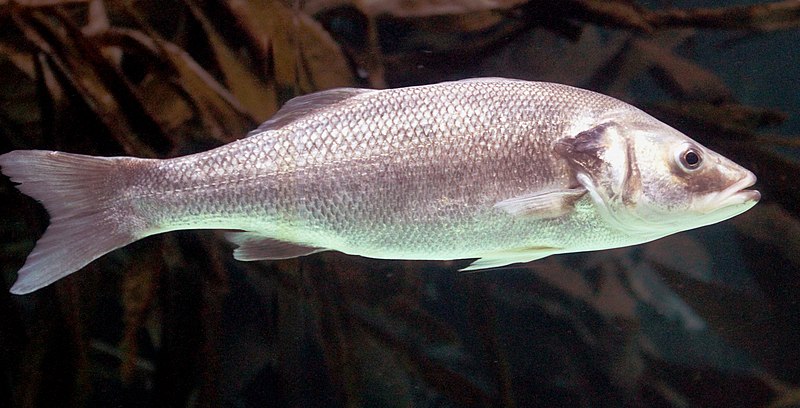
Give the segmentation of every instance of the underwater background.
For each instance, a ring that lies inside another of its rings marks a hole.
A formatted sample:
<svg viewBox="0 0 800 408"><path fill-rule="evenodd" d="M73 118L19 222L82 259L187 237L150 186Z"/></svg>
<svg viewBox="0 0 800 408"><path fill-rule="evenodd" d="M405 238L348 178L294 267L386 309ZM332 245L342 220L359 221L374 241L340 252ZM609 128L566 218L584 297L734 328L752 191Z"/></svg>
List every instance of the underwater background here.
<svg viewBox="0 0 800 408"><path fill-rule="evenodd" d="M201 151L241 138L293 96L338 86L397 87L479 76L497 76L559 82L595 90L630 102L756 173L763 199L755 208L731 220L630 248L559 256L482 273L458 273L469 261L387 261L326 252L283 262L236 262L221 234L209 231L177 232L150 237L104 256L74 275L27 296L7 292L49 218L40 204L18 192L6 177L0 178L0 265L5 289L0 290L0 407L619 407L800 407L800 1L402 0L175 0L0 0L0 152L34 148L107 156L171 157Z"/></svg>

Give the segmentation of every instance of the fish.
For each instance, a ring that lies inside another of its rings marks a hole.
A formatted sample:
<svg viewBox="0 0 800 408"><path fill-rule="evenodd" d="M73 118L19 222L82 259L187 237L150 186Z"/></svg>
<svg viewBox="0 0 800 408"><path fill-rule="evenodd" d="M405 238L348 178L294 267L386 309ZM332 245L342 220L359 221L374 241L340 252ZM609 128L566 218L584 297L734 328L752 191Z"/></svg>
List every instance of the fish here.
<svg viewBox="0 0 800 408"><path fill-rule="evenodd" d="M749 209L760 200L753 173L631 105L610 96L562 84L499 78L477 78L391 89L336 88L290 99L275 115L241 139L204 152L173 158L98 157L57 151L17 150L0 155L0 169L22 192L42 203L51 221L20 270L10 292L25 295L77 271L102 255L148 236L177 230L220 229L234 246L233 257L241 261L286 259L330 250L377 259L438 260L476 259L462 271L479 270L532 261L556 254L612 249L644 243L675 233L723 221Z"/></svg>

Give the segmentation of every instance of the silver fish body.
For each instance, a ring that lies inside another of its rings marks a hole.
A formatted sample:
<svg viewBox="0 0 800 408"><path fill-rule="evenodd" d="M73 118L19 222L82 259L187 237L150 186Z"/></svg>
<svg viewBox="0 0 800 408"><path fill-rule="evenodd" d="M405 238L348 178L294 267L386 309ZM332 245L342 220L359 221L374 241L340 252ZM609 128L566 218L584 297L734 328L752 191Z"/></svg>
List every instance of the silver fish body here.
<svg viewBox="0 0 800 408"><path fill-rule="evenodd" d="M56 152L16 151L0 156L2 169L25 193L41 201L51 214L51 224L20 272L12 293L28 293L75 271L105 253L146 236L179 229L229 229L228 238L239 247L233 253L240 260L281 259L328 249L380 259L444 259L481 258L465 269L478 269L537 259L551 254L621 247L646 242L679 231L720 221L742 212L758 202L758 192L743 189L755 183L753 174L632 106L608 96L559 84L487 78L387 90L337 89L295 98L248 137L206 152L172 159L100 158Z"/></svg>

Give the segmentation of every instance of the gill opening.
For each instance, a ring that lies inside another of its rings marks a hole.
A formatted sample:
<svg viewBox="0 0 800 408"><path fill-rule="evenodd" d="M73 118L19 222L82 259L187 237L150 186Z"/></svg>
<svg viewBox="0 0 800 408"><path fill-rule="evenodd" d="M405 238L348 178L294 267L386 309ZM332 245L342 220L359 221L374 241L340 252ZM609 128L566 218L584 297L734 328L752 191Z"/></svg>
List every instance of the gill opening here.
<svg viewBox="0 0 800 408"><path fill-rule="evenodd" d="M631 235L641 236L650 235L659 230L664 229L661 225L641 217L637 212L635 207L642 191L641 176L635 156L635 139L623 134L625 141L625 157L624 170L619 184L612 197L609 197L609 202L604 211L606 218L617 228Z"/></svg>

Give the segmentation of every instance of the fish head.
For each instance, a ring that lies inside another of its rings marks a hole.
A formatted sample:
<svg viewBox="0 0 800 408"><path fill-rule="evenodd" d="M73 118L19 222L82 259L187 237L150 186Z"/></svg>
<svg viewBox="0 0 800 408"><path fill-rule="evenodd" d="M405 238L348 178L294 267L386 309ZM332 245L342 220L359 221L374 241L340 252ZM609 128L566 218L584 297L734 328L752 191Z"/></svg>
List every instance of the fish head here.
<svg viewBox="0 0 800 408"><path fill-rule="evenodd" d="M600 215L613 227L620 231L646 239L653 239L673 233L719 222L744 212L756 204L760 198L760 192L746 189L755 183L757 177L753 173L721 155L705 147L678 131L640 111L613 115L573 137L568 137L556 143L556 151L564 157L574 171L576 182L586 188Z"/></svg>

